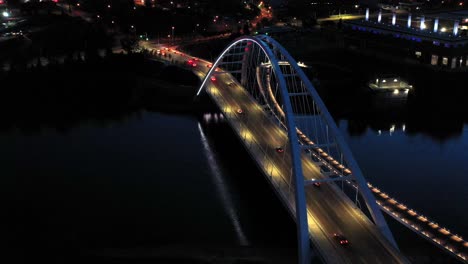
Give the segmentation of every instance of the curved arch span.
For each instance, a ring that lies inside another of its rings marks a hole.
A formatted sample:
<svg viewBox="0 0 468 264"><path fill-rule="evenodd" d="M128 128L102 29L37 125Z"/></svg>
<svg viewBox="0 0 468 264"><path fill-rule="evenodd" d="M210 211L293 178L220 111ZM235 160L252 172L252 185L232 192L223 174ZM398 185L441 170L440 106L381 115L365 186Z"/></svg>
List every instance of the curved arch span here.
<svg viewBox="0 0 468 264"><path fill-rule="evenodd" d="M357 185L356 204L359 190L376 226L388 241L396 248L396 244L383 216L349 148L340 133L334 121L314 87L292 57L280 44L270 37L263 35L259 36L246 36L235 40L226 47L210 68L197 92L198 97L209 85L214 85L210 81L216 80L218 76L225 74L230 76L229 80L235 80L237 87L248 93L248 98L264 108L285 132L288 138L285 152L289 152L291 159L291 175L289 180L294 186L294 213L296 218L300 263L307 263L309 259L309 233L305 185L302 160L304 155L302 149L305 149L310 157L315 160L323 174L330 173L322 171L322 167L341 176L351 178ZM224 80L229 87L234 82Z"/></svg>

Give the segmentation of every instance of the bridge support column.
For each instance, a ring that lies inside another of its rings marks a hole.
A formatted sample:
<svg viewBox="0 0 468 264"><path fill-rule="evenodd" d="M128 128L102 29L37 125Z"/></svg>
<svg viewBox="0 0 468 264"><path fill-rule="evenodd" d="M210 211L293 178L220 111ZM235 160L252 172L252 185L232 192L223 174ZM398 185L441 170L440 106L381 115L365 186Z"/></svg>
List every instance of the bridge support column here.
<svg viewBox="0 0 468 264"><path fill-rule="evenodd" d="M247 87L248 78L247 73L249 65L249 59L248 61L250 50L248 47L245 47L244 50L244 54L242 59L241 74L240 82L242 86Z"/></svg>
<svg viewBox="0 0 468 264"><path fill-rule="evenodd" d="M284 76L277 76L284 106L289 144L291 151L292 169L295 191L295 199L296 221L298 245L298 259L300 264L310 264L311 258L308 225L308 221L306 201L305 193L304 178L301 159L300 160L301 152L300 148L297 143L299 140L296 131L296 125L294 120L293 109L289 98L289 94ZM277 61L272 61L271 63L275 73L281 72ZM272 54L270 58L274 58Z"/></svg>
<svg viewBox="0 0 468 264"><path fill-rule="evenodd" d="M453 31L453 35L455 36L459 35L458 34L459 21L454 21Z"/></svg>

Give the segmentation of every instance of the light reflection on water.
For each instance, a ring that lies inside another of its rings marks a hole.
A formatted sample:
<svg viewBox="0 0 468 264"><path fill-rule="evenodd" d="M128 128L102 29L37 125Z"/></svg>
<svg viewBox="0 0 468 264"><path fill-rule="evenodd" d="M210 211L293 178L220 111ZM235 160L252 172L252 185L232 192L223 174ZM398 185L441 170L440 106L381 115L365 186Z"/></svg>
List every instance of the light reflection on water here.
<svg viewBox="0 0 468 264"><path fill-rule="evenodd" d="M373 183L402 202L440 222L440 224L466 236L468 228L468 212L463 209L468 198L468 179L465 175L468 175L468 126L464 125L459 135L441 141L430 136L419 132L408 133L407 123L390 123L386 126L375 128L367 127L357 134L350 131L350 127L354 121L341 120L338 125L345 137L367 180Z"/></svg>
<svg viewBox="0 0 468 264"><path fill-rule="evenodd" d="M213 152L212 148L208 139L206 136L200 123L198 123L198 128L199 130L204 153L207 159L207 162L210 168L214 183L216 187L216 190L226 212L233 226L239 241L239 244L243 246L248 246L249 242L244 232L239 219L238 212L235 208L230 195L226 187L226 184L223 178L224 176L221 168L219 164L218 158ZM219 114L210 114L204 114L203 118L207 123L211 122L213 117L214 122L218 124L218 121L223 120L223 115Z"/></svg>

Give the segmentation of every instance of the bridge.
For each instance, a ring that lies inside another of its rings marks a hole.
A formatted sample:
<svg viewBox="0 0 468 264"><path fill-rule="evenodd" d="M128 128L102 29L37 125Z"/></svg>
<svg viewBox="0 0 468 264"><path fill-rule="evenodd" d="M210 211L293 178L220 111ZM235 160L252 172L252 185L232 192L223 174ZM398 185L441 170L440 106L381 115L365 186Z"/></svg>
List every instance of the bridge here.
<svg viewBox="0 0 468 264"><path fill-rule="evenodd" d="M197 96L205 93L210 96L273 188L296 222L300 263L310 263L311 255L326 263L408 263L407 259L400 253L381 211L391 214L394 210L390 209L385 197L375 198L381 191L366 182L349 148L343 139L335 123L317 92L291 55L276 41L266 36L246 36L232 42L221 54L214 63L200 60L174 50L166 50L176 62L185 63L203 80ZM457 252L463 261L464 253Z"/></svg>
<svg viewBox="0 0 468 264"><path fill-rule="evenodd" d="M218 106L251 155L270 182L296 221L300 263L309 263L309 240L318 256L328 263L406 263L405 259L399 252L388 227L379 208L347 146L341 137L333 120L310 82L294 60L282 46L272 39L265 36L240 38L226 48L208 71L197 94L205 91ZM340 175L354 181L358 184L359 193L365 202L375 225L333 181L342 181ZM333 234L343 235L351 244L342 246L335 238ZM339 177L329 178L330 167L338 169L340 173Z"/></svg>

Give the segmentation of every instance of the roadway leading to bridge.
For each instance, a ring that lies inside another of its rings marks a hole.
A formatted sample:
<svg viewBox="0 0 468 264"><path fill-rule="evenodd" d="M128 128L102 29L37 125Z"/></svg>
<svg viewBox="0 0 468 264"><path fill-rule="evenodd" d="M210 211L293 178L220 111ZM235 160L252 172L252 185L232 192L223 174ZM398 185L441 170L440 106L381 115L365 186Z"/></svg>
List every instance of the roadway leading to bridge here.
<svg viewBox="0 0 468 264"><path fill-rule="evenodd" d="M407 263L405 257L393 247L367 218L338 188L334 183L322 183L320 187L309 185L306 189L309 230L314 245L328 263ZM290 187L289 180L291 173L291 165L290 151L287 145L288 139L286 131L281 129L278 125L244 89L234 81L229 73L220 72L215 74L217 80L206 83L209 92L229 121L266 174L272 171L274 185L280 190L280 194L288 205L290 210L294 210L293 193L287 196ZM305 179L325 179L318 167L306 153L302 153L302 163ZM193 70L200 78L204 77L209 69L207 66L210 62L199 60ZM193 57L178 52L167 51L176 62L185 63ZM333 232L343 234L351 243L346 246L340 245L333 237ZM282 146L286 150L282 154L274 151L277 146ZM236 109L242 109L244 114L237 114Z"/></svg>

